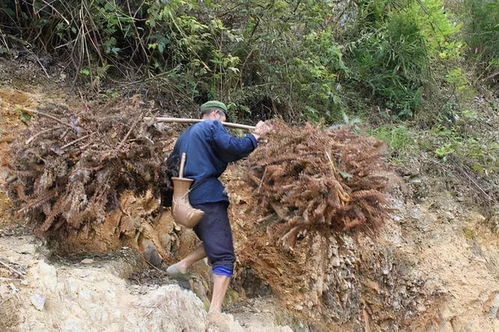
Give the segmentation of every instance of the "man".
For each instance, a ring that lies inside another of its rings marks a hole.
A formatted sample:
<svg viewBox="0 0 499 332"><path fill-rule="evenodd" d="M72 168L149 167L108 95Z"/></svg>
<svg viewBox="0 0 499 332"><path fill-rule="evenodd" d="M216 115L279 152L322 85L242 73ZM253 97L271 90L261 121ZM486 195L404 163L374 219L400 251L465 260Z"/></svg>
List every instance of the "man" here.
<svg viewBox="0 0 499 332"><path fill-rule="evenodd" d="M202 121L190 127L178 138L169 160L179 160L180 155L186 152L186 162L184 172L184 177L194 179L189 195L189 199L192 206L205 212L203 219L194 227L194 231L203 244L181 260L167 269L167 273L172 276L184 275L191 265L207 256L212 267L213 281L213 294L208 314L219 314L232 275L235 258L231 229L227 214L229 202L223 185L218 178L225 170L229 162L236 161L249 155L257 146L259 138L271 130L271 126L260 121L253 132L241 138L231 136L222 125L227 116L227 106L219 101L208 101L200 107Z"/></svg>

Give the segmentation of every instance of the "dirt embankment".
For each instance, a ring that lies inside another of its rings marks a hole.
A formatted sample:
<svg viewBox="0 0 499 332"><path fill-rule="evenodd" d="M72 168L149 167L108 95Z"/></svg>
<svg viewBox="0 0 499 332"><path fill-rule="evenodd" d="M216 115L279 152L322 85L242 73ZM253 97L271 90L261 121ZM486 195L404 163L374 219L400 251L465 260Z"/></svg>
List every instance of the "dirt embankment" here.
<svg viewBox="0 0 499 332"><path fill-rule="evenodd" d="M78 99L74 97L74 93L69 93L67 88L68 84L62 81L64 76L60 77L55 76L49 79L42 74L37 65L27 62L11 62L0 58L0 172L0 227L9 219L7 213L11 213L11 204L6 195L4 186L8 178L6 167L10 160L11 156L9 145L18 138L22 131L27 128L27 123L30 119L29 114L25 113L26 110L35 109L41 106L53 103L70 107L78 107L79 103Z"/></svg>
<svg viewBox="0 0 499 332"><path fill-rule="evenodd" d="M287 249L274 241L257 220L258 216L254 214L254 197L246 185L235 176L229 176L227 181L232 200L233 225L236 236L237 249L241 263L250 266L258 277L267 282L281 300L299 316L324 330L397 330L485 331L499 329L499 238L488 227L483 216L460 205L446 192L432 193L423 204L415 204L411 201L393 200L391 216L375 240L360 234L353 236L345 234L326 240L318 236L303 241L294 248ZM232 167L233 172L239 172L238 167Z"/></svg>
<svg viewBox="0 0 499 332"><path fill-rule="evenodd" d="M34 107L37 103L38 96L14 89L5 89L0 90L0 124L1 122L0 130L0 186L2 189L0 189L0 228L8 216L7 213L11 206L7 196L3 189L6 182L8 175L6 168L10 158L9 153L9 144L13 142L19 132L26 127L19 119L20 114L20 110L26 107Z"/></svg>

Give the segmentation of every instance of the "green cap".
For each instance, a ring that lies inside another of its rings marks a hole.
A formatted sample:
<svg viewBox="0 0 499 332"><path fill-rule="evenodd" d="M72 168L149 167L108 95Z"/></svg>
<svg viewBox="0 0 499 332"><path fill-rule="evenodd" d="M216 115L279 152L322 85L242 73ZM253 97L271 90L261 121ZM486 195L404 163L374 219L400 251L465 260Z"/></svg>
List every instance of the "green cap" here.
<svg viewBox="0 0 499 332"><path fill-rule="evenodd" d="M214 100L206 102L200 106L200 111L203 112L209 109L216 108L222 110L225 114L227 117L227 107L224 103Z"/></svg>

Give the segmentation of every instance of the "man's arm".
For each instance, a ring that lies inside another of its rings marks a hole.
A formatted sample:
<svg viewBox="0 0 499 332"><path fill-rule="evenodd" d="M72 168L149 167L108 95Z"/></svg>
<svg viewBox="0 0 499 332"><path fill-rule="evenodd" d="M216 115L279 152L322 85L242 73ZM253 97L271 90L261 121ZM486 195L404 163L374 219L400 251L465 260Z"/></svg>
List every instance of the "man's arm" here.
<svg viewBox="0 0 499 332"><path fill-rule="evenodd" d="M251 153L258 145L256 137L252 134L246 134L246 137L238 138L230 135L219 121L214 121L213 134L213 141L219 153L221 158L227 162L235 161L245 157Z"/></svg>

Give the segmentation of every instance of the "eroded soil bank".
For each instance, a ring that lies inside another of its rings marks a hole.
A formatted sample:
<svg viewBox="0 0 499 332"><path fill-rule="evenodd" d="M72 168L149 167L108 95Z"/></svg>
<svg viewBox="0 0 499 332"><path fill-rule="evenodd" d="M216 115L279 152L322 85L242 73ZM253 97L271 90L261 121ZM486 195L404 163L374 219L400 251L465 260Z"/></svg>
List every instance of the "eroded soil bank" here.
<svg viewBox="0 0 499 332"><path fill-rule="evenodd" d="M327 242L318 237L289 251L279 249L255 223L250 223L253 202L250 193L245 193L244 185L236 180L229 181L229 191L234 193L232 208L241 261L251 266L258 276L267 281L284 302L302 317L325 330L329 328L340 330L400 330L493 331L499 329L499 238L490 226L494 221L486 218L478 212L466 209L447 192L432 192L420 205L410 201L392 200L392 215L376 240L361 236L342 236L333 241ZM247 234L259 234L248 238Z"/></svg>

